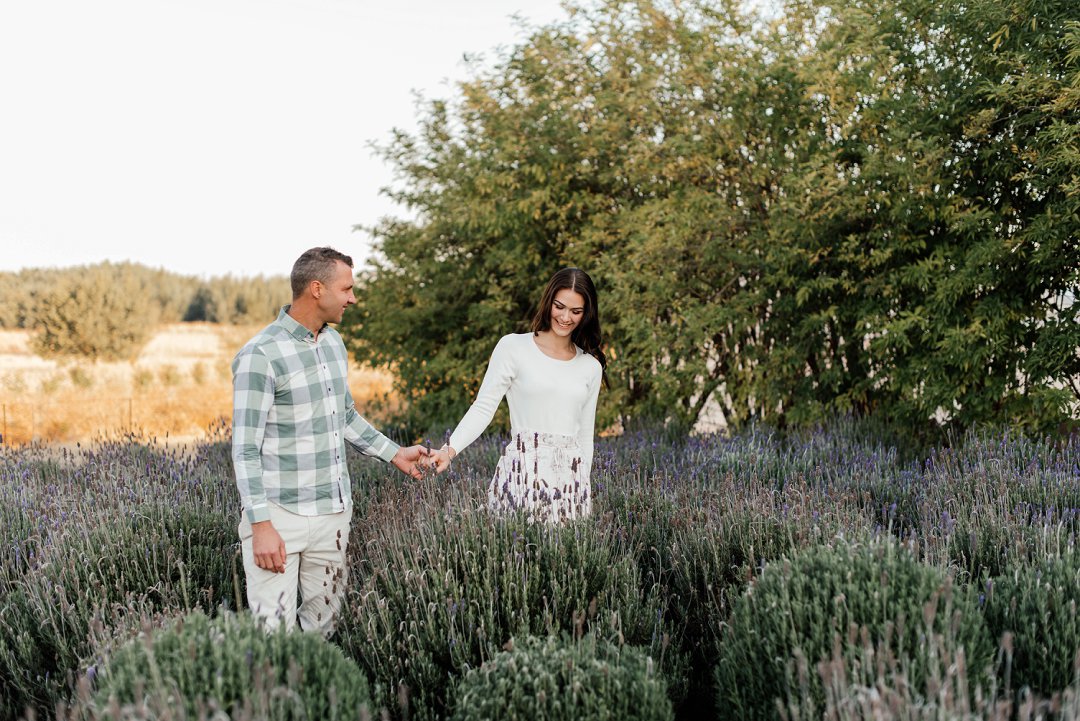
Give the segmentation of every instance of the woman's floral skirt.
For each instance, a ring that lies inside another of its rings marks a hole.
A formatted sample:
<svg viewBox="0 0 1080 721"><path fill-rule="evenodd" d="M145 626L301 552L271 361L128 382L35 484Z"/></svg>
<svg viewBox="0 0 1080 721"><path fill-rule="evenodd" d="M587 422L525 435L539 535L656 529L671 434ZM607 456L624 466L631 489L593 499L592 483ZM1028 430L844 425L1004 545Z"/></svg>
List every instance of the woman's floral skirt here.
<svg viewBox="0 0 1080 721"><path fill-rule="evenodd" d="M588 516L591 511L591 492L588 468L583 467L579 443L575 436L529 431L513 431L511 442L506 446L488 488L488 507L495 514L510 514L525 511L532 521L556 524L575 518Z"/></svg>

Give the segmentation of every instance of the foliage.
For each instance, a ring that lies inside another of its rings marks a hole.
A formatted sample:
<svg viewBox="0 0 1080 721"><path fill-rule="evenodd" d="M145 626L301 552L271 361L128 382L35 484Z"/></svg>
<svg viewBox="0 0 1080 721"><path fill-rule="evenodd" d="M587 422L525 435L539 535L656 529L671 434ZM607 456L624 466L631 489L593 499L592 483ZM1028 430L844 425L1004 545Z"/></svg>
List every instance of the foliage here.
<svg viewBox="0 0 1080 721"><path fill-rule="evenodd" d="M220 471L198 468L205 455L186 458L141 446L116 443L78 457L65 451L59 460L25 454L15 462L5 458L4 469L7 513L0 513L0 541L5 549L0 574L0 711L8 718L30 705L45 714L67 696L97 650L107 648L112 637L138 630L145 619L159 623L163 614L200 607L210 610L243 594L242 572L235 556L235 515L235 503L219 485ZM211 503L219 509L216 513L205 511Z"/></svg>
<svg viewBox="0 0 1080 721"><path fill-rule="evenodd" d="M1080 438L1040 438L1016 432L980 432L957 437L955 446L916 452L876 425L845 418L815 429L783 432L757 425L728 436L681 436L670 429L637 429L596 443L593 517L560 530L529 526L518 519L493 522L485 512L486 485L505 439L483 437L443 475L414 482L387 465L350 453L354 514L346 605L335 642L372 680L372 695L391 717L420 719L453 713L453 689L466 674L499 655L508 639L531 635L590 636L647 650L679 719L718 717L712 672L745 626L747 590L756 597L805 552L834 558L852 544L865 551L893 545L889 586L912 605L921 588L930 600L948 568L953 574L951 602L956 623L945 627L944 595L938 596L929 634L901 645L897 619L882 609L852 630L857 591L879 587L881 567L869 557L847 564L871 581L844 583L848 611L837 616L836 636L824 621L820 647L769 672L792 718L820 717L820 700L801 705L800 670L851 719L856 700L895 718L947 718L932 709L952 709L958 718L997 718L974 707L963 717L961 689L982 690L985 708L1008 707L1020 718L1059 691L1063 703L1076 703L1068 688L1023 692L1020 630L1014 629L1012 667L1001 650L997 678L985 678L986 654L973 649L968 637L983 621L975 600L981 592L996 604L1013 578L1026 580L1007 593L1035 606L1038 592L1062 605L1044 621L1057 631L1053 652L1068 645L1069 621L1052 618L1067 606L1069 589L1050 592L1023 569L1048 567L1072 553L1080 523ZM182 449L136 438L61 449L44 446L0 447L0 719L14 721L28 704L43 718L74 694L59 717L144 718L169 710L165 692L150 693L143 708L92 708L89 680L132 637L166 626L200 607L213 616L245 604L235 531L239 516L227 439L220 434ZM924 608L907 612L905 632L925 628ZM233 717L265 717L256 704ZM927 696L936 683L941 694L935 707ZM778 614L760 623L762 631L774 628ZM813 577L828 594L828 573ZM804 574L784 588L810 583ZM995 577L992 596L984 582Z"/></svg>
<svg viewBox="0 0 1080 721"><path fill-rule="evenodd" d="M1015 568L1007 575L999 576L987 584L985 596L985 615L990 632L1000 637L1009 634L1012 656L1010 683L1017 687L1027 686L1037 693L1047 695L1064 688L1074 681L1080 650L1080 618L1077 613L1077 606L1080 601L1080 558L1075 550L1059 557L1047 559L1041 563Z"/></svg>
<svg viewBox="0 0 1080 721"><path fill-rule="evenodd" d="M64 281L52 284L33 297L34 349L43 356L72 356L90 359L121 360L134 358L149 339L152 330L158 320L157 308L145 302L149 287L132 266L105 264L84 268Z"/></svg>
<svg viewBox="0 0 1080 721"><path fill-rule="evenodd" d="M367 680L351 660L317 634L268 631L249 615L224 614L212 620L199 611L185 616L143 638L135 638L115 652L96 676L98 685L96 696L99 708L111 703L138 704L147 694L164 691L176 694L189 718L194 718L212 702L232 714L259 704L267 711L259 717L273 720L327 718L355 718L371 705Z"/></svg>
<svg viewBox="0 0 1080 721"><path fill-rule="evenodd" d="M1075 357L1076 309L1068 304L1078 285L1076 230L1080 196L1067 188L1077 171L1076 99L1068 88L1080 75L1080 63L1068 51L1073 6L1067 2L955 2L826 0L811 7L821 22L800 71L812 101L807 143L818 139L791 177L774 215L762 291L772 300L759 372L772 380L759 396L767 406L780 405L791 420L811 420L830 407L884 415L918 434L932 433L931 415L961 430L979 422L1005 422L1047 430L1063 419L1078 397L1063 387L1075 382Z"/></svg>
<svg viewBox="0 0 1080 721"><path fill-rule="evenodd" d="M843 644L837 636L829 655L813 666L800 652L796 652L794 674L797 678L778 710L781 721L925 721L1033 721L1080 718L1080 676L1052 697L1040 697L1023 688L1015 697L997 675L988 680L975 669L969 668L964 650L952 637L956 628L946 628L919 638L919 654L927 660L928 666L921 685L913 678L911 658L899 657L886 641L874 643L865 627L855 631ZM810 697L809 680L815 672L825 691L824 711L814 703L805 703ZM998 655L999 665L1008 666L1008 654L1003 647Z"/></svg>
<svg viewBox="0 0 1080 721"><path fill-rule="evenodd" d="M457 497L453 513L430 508L414 489L406 488L372 500L366 520L352 531L366 543L349 545L354 582L348 592L339 629L339 642L388 695L379 702L392 707L401 685L407 690L410 719L442 717L452 679L492 658L513 636L525 634L582 633L591 629L620 635L630 643L654 645L659 660L665 629L657 597L640 584L633 558L619 553L610 527L587 522L556 528L532 524L518 517L492 523L487 511L467 497Z"/></svg>
<svg viewBox="0 0 1080 721"><path fill-rule="evenodd" d="M0 328L39 329L38 349L45 353L106 358L125 358L135 353L157 322L201 321L234 324L266 323L273 320L281 306L289 302L291 291L287 276L237 278L226 275L203 280L133 263L104 264L58 269L32 269L0 273ZM105 338L115 338L120 347L116 352L104 347Z"/></svg>
<svg viewBox="0 0 1080 721"><path fill-rule="evenodd" d="M1071 1L791 0L768 19L744 14L729 2L642 0L571 7L569 20L540 28L460 86L454 98L426 103L416 135L399 132L381 149L401 180L390 193L415 219L389 219L373 230L379 255L360 280L359 304L346 318L359 358L395 370L406 423L421 429L451 425L468 407L498 336L524 329L545 280L561 265L589 269L597 283L614 384L601 398L600 419L656 417L687 427L713 402L729 424L811 425L841 412L880 417L916 440L938 442L942 424L955 433L977 423L1009 423L1043 432L1066 420L1080 399L1080 306L1072 302L1080 286L1079 98L1080 34Z"/></svg>
<svg viewBox="0 0 1080 721"><path fill-rule="evenodd" d="M204 321L226 324L268 323L276 317L279 309L291 300L291 289L289 279L284 276L267 278L260 276L251 279L237 278L227 275L201 283L191 298L183 317L184 321Z"/></svg>
<svg viewBox="0 0 1080 721"><path fill-rule="evenodd" d="M926 655L927 639L944 635L964 648L971 668L978 674L990 664L991 648L977 604L965 588L956 589L946 573L921 561L893 542L853 548L839 541L835 547L821 546L808 549L787 560L767 565L757 582L734 604L716 668L719 710L747 719L775 719L777 700L802 693L792 682L789 667L797 649L807 660L827 657L835 636L846 636L850 628L867 627L873 643L886 642L896 655L910 660L911 679L916 688L923 688L932 660ZM802 702L824 709L822 682L812 677L805 682L810 692ZM846 658L857 650L849 647L841 651Z"/></svg>
<svg viewBox="0 0 1080 721"><path fill-rule="evenodd" d="M602 719L653 720L674 719L671 703L666 694L664 681L657 673L653 660L642 651L631 646L617 646L589 635L579 640L529 636L512 639L508 644L509 650L500 652L477 669L469 670L455 691L453 721L468 721L488 719L587 720Z"/></svg>

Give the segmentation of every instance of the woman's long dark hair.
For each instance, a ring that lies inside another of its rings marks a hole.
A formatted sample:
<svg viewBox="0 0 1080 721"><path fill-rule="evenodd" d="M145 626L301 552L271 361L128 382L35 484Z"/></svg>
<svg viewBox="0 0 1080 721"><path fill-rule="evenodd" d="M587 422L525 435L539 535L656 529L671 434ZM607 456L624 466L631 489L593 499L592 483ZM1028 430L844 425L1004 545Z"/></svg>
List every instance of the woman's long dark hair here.
<svg viewBox="0 0 1080 721"><path fill-rule="evenodd" d="M556 294L563 289L569 289L582 295L585 300L585 305L582 318L571 334L571 341L585 352L596 358L606 372L606 358L602 349L602 337L599 316L596 290L592 280L588 274L578 268L568 267L556 272L547 285L531 325L531 330L534 334L551 329L552 308ZM608 383L604 372L604 385Z"/></svg>

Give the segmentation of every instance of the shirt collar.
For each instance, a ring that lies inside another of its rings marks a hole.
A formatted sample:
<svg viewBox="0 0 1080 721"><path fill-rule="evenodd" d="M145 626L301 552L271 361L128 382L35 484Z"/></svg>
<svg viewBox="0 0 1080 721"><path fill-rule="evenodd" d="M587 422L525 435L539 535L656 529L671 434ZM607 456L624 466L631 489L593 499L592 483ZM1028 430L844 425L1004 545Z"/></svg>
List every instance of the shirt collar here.
<svg viewBox="0 0 1080 721"><path fill-rule="evenodd" d="M311 331L288 314L291 304L287 304L281 308L277 320L292 336L298 340L306 342L311 342L315 340L315 336ZM319 333L328 327L328 324L324 323Z"/></svg>

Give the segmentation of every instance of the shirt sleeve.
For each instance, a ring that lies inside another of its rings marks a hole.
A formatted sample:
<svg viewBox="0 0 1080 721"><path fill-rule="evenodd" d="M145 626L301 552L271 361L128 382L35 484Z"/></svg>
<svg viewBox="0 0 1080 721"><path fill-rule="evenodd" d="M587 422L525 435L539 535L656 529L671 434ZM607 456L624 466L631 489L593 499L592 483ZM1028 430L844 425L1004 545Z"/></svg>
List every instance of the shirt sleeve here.
<svg viewBox="0 0 1080 721"><path fill-rule="evenodd" d="M400 446L376 429L356 411L353 397L346 381L345 386L345 440L358 450L365 455L377 457L388 463L394 458Z"/></svg>
<svg viewBox="0 0 1080 721"><path fill-rule="evenodd" d="M504 336L498 343L493 351L481 386L473 403L451 435L449 445L459 454L475 440L488 426L515 376L515 368L512 345L512 336Z"/></svg>
<svg viewBox="0 0 1080 721"><path fill-rule="evenodd" d="M271 365L263 352L257 346L245 346L235 357L232 365L233 377L233 416L232 455L237 486L242 506L250 523L269 520L269 511L263 483L262 449L268 415L274 400L274 377Z"/></svg>
<svg viewBox="0 0 1080 721"><path fill-rule="evenodd" d="M591 473L591 469L594 452L594 439L595 417L603 370L597 361L596 372L589 385L589 397L582 409L578 436L578 440L581 451L581 464L587 473Z"/></svg>

